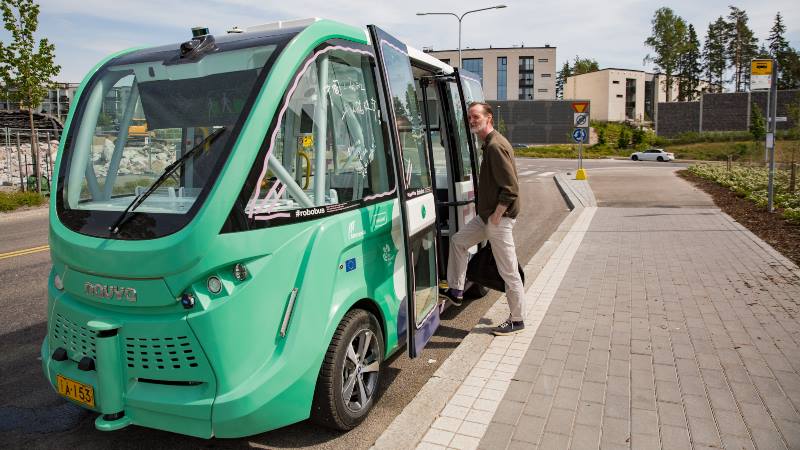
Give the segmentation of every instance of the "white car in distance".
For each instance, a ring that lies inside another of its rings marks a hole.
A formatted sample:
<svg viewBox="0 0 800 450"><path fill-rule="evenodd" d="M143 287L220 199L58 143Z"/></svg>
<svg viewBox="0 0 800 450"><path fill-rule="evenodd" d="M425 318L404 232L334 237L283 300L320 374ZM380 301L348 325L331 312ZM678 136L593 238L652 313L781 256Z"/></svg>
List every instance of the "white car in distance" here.
<svg viewBox="0 0 800 450"><path fill-rule="evenodd" d="M662 149L658 148L651 148L644 151L632 153L630 157L632 161L640 161L638 160L647 161L672 161L676 158L673 153L666 152Z"/></svg>

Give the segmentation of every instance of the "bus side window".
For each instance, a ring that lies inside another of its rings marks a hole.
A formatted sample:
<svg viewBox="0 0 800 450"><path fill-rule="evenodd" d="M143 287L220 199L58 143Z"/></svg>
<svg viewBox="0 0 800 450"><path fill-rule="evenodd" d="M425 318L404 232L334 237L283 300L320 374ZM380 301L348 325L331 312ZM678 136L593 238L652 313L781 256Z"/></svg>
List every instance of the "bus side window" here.
<svg viewBox="0 0 800 450"><path fill-rule="evenodd" d="M381 124L379 98L371 64L372 57L361 51L328 47L319 51L299 76L274 135L271 148L267 152L267 169L259 180L246 208L249 218L267 219L273 214L295 209L357 201L371 195L390 191L394 187Z"/></svg>

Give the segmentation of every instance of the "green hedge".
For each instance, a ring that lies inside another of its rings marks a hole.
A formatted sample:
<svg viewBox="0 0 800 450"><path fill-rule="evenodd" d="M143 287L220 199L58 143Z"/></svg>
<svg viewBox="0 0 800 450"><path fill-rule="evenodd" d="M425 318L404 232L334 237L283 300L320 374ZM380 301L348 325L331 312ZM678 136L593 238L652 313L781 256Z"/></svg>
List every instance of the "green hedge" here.
<svg viewBox="0 0 800 450"><path fill-rule="evenodd" d="M11 211L24 206L38 206L44 204L47 200L45 197L35 192L0 192L0 211Z"/></svg>

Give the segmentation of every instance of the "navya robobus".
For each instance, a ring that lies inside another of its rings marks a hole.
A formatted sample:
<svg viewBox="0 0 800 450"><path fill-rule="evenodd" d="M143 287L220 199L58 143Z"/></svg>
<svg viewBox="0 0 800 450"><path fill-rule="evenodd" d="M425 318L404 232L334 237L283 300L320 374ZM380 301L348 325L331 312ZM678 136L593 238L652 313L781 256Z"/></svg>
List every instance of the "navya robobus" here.
<svg viewBox="0 0 800 450"><path fill-rule="evenodd" d="M249 436L309 418L338 430L349 430L363 420L374 402L384 359L405 345L411 357L417 357L438 326L441 308L437 287L445 272L448 238L473 216L479 158L466 121L466 104L484 98L478 80L408 46L373 25L362 29L325 20L309 19L260 26L216 37L199 28L185 43L121 52L98 64L80 85L59 150L56 187L51 205L50 240L53 265L49 278L48 332L41 349L43 369L54 390L77 405L97 413L96 428L113 431L132 424L205 438ZM132 137L131 129L144 124L144 132Z"/></svg>

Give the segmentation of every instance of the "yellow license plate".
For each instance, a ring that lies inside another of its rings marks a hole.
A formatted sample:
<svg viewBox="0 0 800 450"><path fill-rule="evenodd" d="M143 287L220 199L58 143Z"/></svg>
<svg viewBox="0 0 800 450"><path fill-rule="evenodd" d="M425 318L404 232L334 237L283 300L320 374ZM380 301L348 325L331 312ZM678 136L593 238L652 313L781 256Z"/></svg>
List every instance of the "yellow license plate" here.
<svg viewBox="0 0 800 450"><path fill-rule="evenodd" d="M92 386L81 383L75 381L60 375L57 375L57 386L59 394L75 401L86 405L90 407L94 408L95 404L93 388Z"/></svg>

